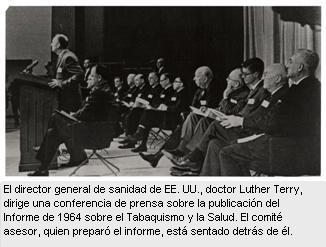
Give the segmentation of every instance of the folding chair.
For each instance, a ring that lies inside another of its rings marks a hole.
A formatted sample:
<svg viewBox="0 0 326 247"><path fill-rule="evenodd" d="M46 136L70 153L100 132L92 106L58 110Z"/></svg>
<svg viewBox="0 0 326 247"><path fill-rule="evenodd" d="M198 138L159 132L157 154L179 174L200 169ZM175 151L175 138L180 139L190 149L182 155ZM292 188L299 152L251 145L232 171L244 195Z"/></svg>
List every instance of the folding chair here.
<svg viewBox="0 0 326 247"><path fill-rule="evenodd" d="M97 152L100 150L105 149L110 147L111 142L114 138L116 121L104 121L102 122L86 122L76 123L72 125L72 140L80 145L85 149L89 149L93 152L89 155L88 160L90 160L93 156L97 157L116 177L120 169L115 165L109 161L110 157L104 157ZM79 164L69 176L74 175L81 167L88 162L84 162Z"/></svg>
<svg viewBox="0 0 326 247"><path fill-rule="evenodd" d="M149 137L150 141L148 143L150 147L155 149L158 146L163 143L163 144L169 139L173 132L178 126L184 122L186 113L181 112L179 116L179 120L176 125L171 125L171 122L167 121L166 117L159 127L151 129ZM152 144L156 143L155 144L155 145Z"/></svg>

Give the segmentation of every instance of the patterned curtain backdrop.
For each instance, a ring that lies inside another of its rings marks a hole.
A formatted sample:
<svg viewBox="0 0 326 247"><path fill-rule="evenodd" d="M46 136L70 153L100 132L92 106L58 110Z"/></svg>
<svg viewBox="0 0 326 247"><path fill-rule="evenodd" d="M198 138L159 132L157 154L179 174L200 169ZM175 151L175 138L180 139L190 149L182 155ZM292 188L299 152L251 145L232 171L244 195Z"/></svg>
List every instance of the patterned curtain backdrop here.
<svg viewBox="0 0 326 247"><path fill-rule="evenodd" d="M268 65L272 63L286 63L288 59L297 48L307 48L316 51L321 57L321 29L320 25L315 25L312 30L311 25L302 25L296 22L290 22L281 20L280 15L272 10L272 7L244 7L244 60L254 56L259 57L264 60L265 64ZM320 64L315 75L320 79Z"/></svg>

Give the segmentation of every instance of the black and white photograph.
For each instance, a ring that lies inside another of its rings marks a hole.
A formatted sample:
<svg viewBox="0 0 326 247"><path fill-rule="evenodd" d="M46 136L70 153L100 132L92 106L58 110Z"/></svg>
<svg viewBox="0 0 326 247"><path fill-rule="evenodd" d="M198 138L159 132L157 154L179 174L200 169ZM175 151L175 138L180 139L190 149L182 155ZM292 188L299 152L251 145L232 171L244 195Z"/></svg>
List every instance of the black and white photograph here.
<svg viewBox="0 0 326 247"><path fill-rule="evenodd" d="M321 6L11 6L6 10L5 65L5 119L6 123L5 144L5 176L36 177L137 176L190 177L321 176Z"/></svg>

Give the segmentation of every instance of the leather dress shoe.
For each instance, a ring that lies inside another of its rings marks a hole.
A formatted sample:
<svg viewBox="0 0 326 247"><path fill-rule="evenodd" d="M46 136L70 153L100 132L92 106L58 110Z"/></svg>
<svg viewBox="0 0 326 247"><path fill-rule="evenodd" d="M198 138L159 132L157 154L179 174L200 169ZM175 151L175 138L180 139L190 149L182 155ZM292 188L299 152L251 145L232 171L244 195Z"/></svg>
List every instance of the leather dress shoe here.
<svg viewBox="0 0 326 247"><path fill-rule="evenodd" d="M36 170L35 172L27 174L29 175L27 176L49 176L49 174L48 170Z"/></svg>
<svg viewBox="0 0 326 247"><path fill-rule="evenodd" d="M123 145L117 147L120 149L125 149L134 148L135 146L135 144L133 143L128 142Z"/></svg>
<svg viewBox="0 0 326 247"><path fill-rule="evenodd" d="M200 170L200 169L199 165L195 162L189 161L191 160L187 159L186 160L179 162L174 162L172 159L172 163L176 166L172 168L175 169L176 169L184 171L189 171L187 170L194 172L199 172Z"/></svg>
<svg viewBox="0 0 326 247"><path fill-rule="evenodd" d="M175 176L199 176L199 172L187 171L182 171L175 169L171 171L170 174L170 175Z"/></svg>
<svg viewBox="0 0 326 247"><path fill-rule="evenodd" d="M131 150L133 152L146 152L147 150L147 146L145 145L139 145L138 147Z"/></svg>
<svg viewBox="0 0 326 247"><path fill-rule="evenodd" d="M139 153L140 157L146 161L150 163L150 164L154 169L157 166L160 159L163 155L160 151L159 153L155 154L149 154L147 155L143 153Z"/></svg>

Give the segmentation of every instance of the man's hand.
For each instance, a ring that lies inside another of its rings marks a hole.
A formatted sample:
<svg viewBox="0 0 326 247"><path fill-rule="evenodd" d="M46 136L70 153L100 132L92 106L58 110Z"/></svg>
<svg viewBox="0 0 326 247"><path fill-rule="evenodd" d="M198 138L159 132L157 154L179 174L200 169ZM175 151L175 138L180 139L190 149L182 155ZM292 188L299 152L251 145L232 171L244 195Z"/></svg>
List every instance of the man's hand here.
<svg viewBox="0 0 326 247"><path fill-rule="evenodd" d="M237 127L242 126L243 122L243 117L236 116L232 115L228 115L230 116L226 116L225 115L224 120L223 120L219 123L224 127L228 129L233 127Z"/></svg>
<svg viewBox="0 0 326 247"><path fill-rule="evenodd" d="M61 80L53 79L52 80L52 81L48 83L49 87L53 88L58 87L60 87L61 89L62 85L62 81Z"/></svg>
<svg viewBox="0 0 326 247"><path fill-rule="evenodd" d="M226 99L228 98L229 94L233 92L237 87L237 85L235 81L228 80L227 82L227 86L223 93L223 98Z"/></svg>
<svg viewBox="0 0 326 247"><path fill-rule="evenodd" d="M207 109L207 107L205 106L201 106L200 109L201 112L205 113Z"/></svg>
<svg viewBox="0 0 326 247"><path fill-rule="evenodd" d="M227 99L229 95L233 90L233 88L228 84L227 88L224 90L223 94L223 98L226 99Z"/></svg>

